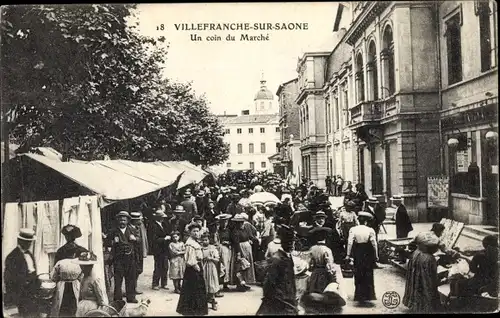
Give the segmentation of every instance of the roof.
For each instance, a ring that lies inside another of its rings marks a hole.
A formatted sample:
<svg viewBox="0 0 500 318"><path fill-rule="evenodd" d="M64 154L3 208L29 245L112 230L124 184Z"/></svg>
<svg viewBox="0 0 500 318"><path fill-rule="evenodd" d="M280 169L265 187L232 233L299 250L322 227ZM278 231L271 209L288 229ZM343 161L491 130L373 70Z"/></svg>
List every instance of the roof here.
<svg viewBox="0 0 500 318"><path fill-rule="evenodd" d="M289 84L294 82L298 81L298 78L294 78L294 79L288 81L281 84L280 85L277 90L276 95L279 96L282 89Z"/></svg>
<svg viewBox="0 0 500 318"><path fill-rule="evenodd" d="M266 87L263 87L259 89L254 98L254 100L263 100L261 99L268 100L273 100L274 98L274 96L272 92Z"/></svg>
<svg viewBox="0 0 500 318"><path fill-rule="evenodd" d="M8 158L11 159L15 157L16 156L16 152L15 152L19 147L19 145L9 143L9 151ZM0 149L1 155L1 163L4 163L7 156L6 155L4 150L5 146L5 142L1 142L1 151Z"/></svg>
<svg viewBox="0 0 500 318"><path fill-rule="evenodd" d="M103 196L106 201L115 201L135 198L164 188L173 184L182 172L183 173L179 181L178 187L181 188L193 182L199 182L208 174L200 168L184 161L180 162L171 161L155 162L138 162L127 160L109 160L85 161L73 160L69 162L63 162L57 159L38 154L27 153L23 155L44 165L56 171L75 182L94 192Z"/></svg>
<svg viewBox="0 0 500 318"><path fill-rule="evenodd" d="M279 121L279 114L262 114L260 115L243 115L235 117L227 118L222 119L221 121L223 125L238 124L272 124Z"/></svg>

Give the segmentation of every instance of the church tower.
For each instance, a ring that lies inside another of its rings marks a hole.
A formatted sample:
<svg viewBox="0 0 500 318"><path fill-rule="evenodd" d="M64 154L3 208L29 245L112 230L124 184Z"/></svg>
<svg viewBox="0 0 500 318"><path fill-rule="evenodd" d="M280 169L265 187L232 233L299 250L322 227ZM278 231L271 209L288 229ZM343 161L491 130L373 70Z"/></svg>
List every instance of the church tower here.
<svg viewBox="0 0 500 318"><path fill-rule="evenodd" d="M254 100L255 110L254 114L260 115L263 114L274 114L277 112L274 107L274 96L272 92L267 88L266 83L266 79L265 81L262 73L262 78L260 82L260 89L256 94Z"/></svg>

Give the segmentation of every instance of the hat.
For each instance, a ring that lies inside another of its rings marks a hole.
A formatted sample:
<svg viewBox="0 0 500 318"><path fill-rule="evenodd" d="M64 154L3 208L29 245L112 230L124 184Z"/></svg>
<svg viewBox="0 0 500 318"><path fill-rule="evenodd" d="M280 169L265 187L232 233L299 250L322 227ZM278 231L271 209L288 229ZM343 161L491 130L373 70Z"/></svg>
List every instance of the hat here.
<svg viewBox="0 0 500 318"><path fill-rule="evenodd" d="M81 265L93 265L97 263L97 257L94 253L90 252L82 252L79 256L77 260L77 263Z"/></svg>
<svg viewBox="0 0 500 318"><path fill-rule="evenodd" d="M120 211L116 216L117 219L121 217L127 217L128 219L132 219L131 218L130 214L126 211Z"/></svg>
<svg viewBox="0 0 500 318"><path fill-rule="evenodd" d="M75 225L67 224L62 228L61 232L64 236L68 236L75 239L81 237L82 235L80 228Z"/></svg>
<svg viewBox="0 0 500 318"><path fill-rule="evenodd" d="M153 214L153 217L163 218L168 216L161 210L158 210Z"/></svg>
<svg viewBox="0 0 500 318"><path fill-rule="evenodd" d="M321 211L317 211L314 216L315 218L322 217L326 218L326 213L320 210Z"/></svg>
<svg viewBox="0 0 500 318"><path fill-rule="evenodd" d="M401 201L402 199L403 198L399 195L394 195L389 199L392 201Z"/></svg>
<svg viewBox="0 0 500 318"><path fill-rule="evenodd" d="M223 213L224 214L220 214L216 216L215 215L215 219L220 220L229 220L232 216L231 214Z"/></svg>
<svg viewBox="0 0 500 318"><path fill-rule="evenodd" d="M191 231L195 228L197 228L201 230L201 225L197 224L199 223L192 222L185 227L188 229L186 230Z"/></svg>
<svg viewBox="0 0 500 318"><path fill-rule="evenodd" d="M287 225L283 224L279 224L278 227L278 236L281 237L292 237L296 234L295 230L291 227Z"/></svg>
<svg viewBox="0 0 500 318"><path fill-rule="evenodd" d="M201 190L200 190L197 195L199 197L204 197L205 195L205 191Z"/></svg>
<svg viewBox="0 0 500 318"><path fill-rule="evenodd" d="M231 220L237 222L242 222L246 221L245 217L241 214L236 214L236 216L235 214Z"/></svg>
<svg viewBox="0 0 500 318"><path fill-rule="evenodd" d="M370 213L365 211L361 211L358 213L358 217L364 217L371 218L375 217Z"/></svg>
<svg viewBox="0 0 500 318"><path fill-rule="evenodd" d="M132 220L142 220L143 218L142 213L140 212L131 212L130 215Z"/></svg>
<svg viewBox="0 0 500 318"><path fill-rule="evenodd" d="M173 212L178 213L184 213L185 211L184 207L181 205L177 205Z"/></svg>
<svg viewBox="0 0 500 318"><path fill-rule="evenodd" d="M368 198L367 202L370 203L377 203L379 202L377 198L373 197L369 197L371 198Z"/></svg>
<svg viewBox="0 0 500 318"><path fill-rule="evenodd" d="M201 220L202 222L203 218L201 216L197 215L196 214L193 218L193 221L200 221Z"/></svg>
<svg viewBox="0 0 500 318"><path fill-rule="evenodd" d="M242 214L241 212L241 216L244 218L246 218L244 219L248 221L249 218L247 213L243 212Z"/></svg>
<svg viewBox="0 0 500 318"><path fill-rule="evenodd" d="M328 234L332 232L333 230L331 228L325 227L315 227L308 232L313 235L324 234Z"/></svg>
<svg viewBox="0 0 500 318"><path fill-rule="evenodd" d="M299 275L307 271L308 267L308 262L298 257L294 256L292 256L292 258L294 266L294 271L295 275Z"/></svg>
<svg viewBox="0 0 500 318"><path fill-rule="evenodd" d="M20 239L26 241L33 241L35 238L35 233L32 229L26 228L21 228L18 235L18 239Z"/></svg>

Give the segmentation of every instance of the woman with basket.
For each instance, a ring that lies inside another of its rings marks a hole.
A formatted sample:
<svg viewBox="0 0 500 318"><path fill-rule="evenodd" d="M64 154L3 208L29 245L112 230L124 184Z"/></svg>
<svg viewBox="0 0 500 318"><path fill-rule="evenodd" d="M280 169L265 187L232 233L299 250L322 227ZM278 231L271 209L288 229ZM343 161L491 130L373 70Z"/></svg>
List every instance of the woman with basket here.
<svg viewBox="0 0 500 318"><path fill-rule="evenodd" d="M323 227L317 227L310 231L310 234L316 242L310 251L310 263L309 263L311 274L309 282L308 291L310 293L322 293L329 284L336 281L336 274L334 266L334 260L332 252L330 248L326 246L327 235L333 231L329 228Z"/></svg>
<svg viewBox="0 0 500 318"><path fill-rule="evenodd" d="M101 288L101 281L93 274L93 268L94 264L97 264L97 258L95 254L91 252L83 252L75 262L80 265L83 275L81 282L79 300L75 316L78 317L84 317L89 311L97 309L102 306L108 306L104 292Z"/></svg>
<svg viewBox="0 0 500 318"><path fill-rule="evenodd" d="M235 227L231 236L233 248L231 267L231 281L235 283L239 291L246 291L251 288L246 284L255 284L255 272L250 234L244 228L245 217L240 214L236 214L231 220L235 223Z"/></svg>

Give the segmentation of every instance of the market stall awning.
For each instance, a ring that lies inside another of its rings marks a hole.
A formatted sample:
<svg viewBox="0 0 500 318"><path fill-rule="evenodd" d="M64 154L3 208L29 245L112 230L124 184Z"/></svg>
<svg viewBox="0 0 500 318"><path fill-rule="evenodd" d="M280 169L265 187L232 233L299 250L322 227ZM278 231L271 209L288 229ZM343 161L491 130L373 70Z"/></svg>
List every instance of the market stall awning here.
<svg viewBox="0 0 500 318"><path fill-rule="evenodd" d="M96 193L102 195L105 201L116 201L130 199L159 190L173 184L179 175L184 172L180 179L178 187L182 187L193 182L200 182L208 174L199 168L187 162L138 162L126 160L73 161L71 162L64 162L41 155L32 153L22 154L60 173L71 180Z"/></svg>

